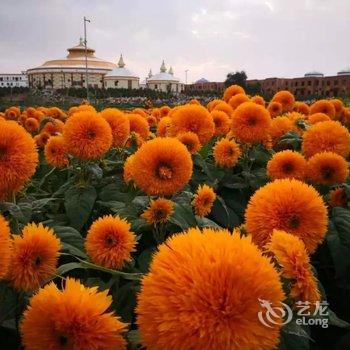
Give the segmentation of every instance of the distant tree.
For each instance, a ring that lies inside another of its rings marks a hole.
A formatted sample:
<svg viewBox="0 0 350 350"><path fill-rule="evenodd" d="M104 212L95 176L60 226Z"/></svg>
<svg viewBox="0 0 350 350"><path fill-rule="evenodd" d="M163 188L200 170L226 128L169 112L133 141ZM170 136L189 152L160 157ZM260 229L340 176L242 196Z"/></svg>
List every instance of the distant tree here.
<svg viewBox="0 0 350 350"><path fill-rule="evenodd" d="M246 84L247 79L247 75L246 75L245 71L237 71L234 73L232 72L227 74L227 77L225 81L225 85L226 87L235 84L244 87L242 88L246 88L247 82Z"/></svg>
<svg viewBox="0 0 350 350"><path fill-rule="evenodd" d="M246 91L247 94L254 95L258 95L262 94L262 88L260 83L258 82L251 84L247 84Z"/></svg>

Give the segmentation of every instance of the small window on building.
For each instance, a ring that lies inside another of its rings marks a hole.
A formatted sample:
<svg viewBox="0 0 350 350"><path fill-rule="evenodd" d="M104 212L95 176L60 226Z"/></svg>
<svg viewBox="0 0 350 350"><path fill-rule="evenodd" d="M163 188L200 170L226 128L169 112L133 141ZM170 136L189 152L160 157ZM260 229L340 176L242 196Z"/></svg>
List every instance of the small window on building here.
<svg viewBox="0 0 350 350"><path fill-rule="evenodd" d="M311 86L311 81L308 81L308 86Z"/></svg>
<svg viewBox="0 0 350 350"><path fill-rule="evenodd" d="M295 86L298 86L298 82L295 82Z"/></svg>
<svg viewBox="0 0 350 350"><path fill-rule="evenodd" d="M0 81L3 81L3 77L0 77Z"/></svg>
<svg viewBox="0 0 350 350"><path fill-rule="evenodd" d="M331 81L327 80L327 86L330 86L330 82Z"/></svg>
<svg viewBox="0 0 350 350"><path fill-rule="evenodd" d="M119 82L117 79L114 83L114 84L117 88Z"/></svg>
<svg viewBox="0 0 350 350"><path fill-rule="evenodd" d="M334 83L334 85L338 85L338 80L335 80Z"/></svg>
<svg viewBox="0 0 350 350"><path fill-rule="evenodd" d="M156 83L155 85L155 89L158 89L158 85Z"/></svg>
<svg viewBox="0 0 350 350"><path fill-rule="evenodd" d="M304 86L305 82L303 80L301 83L301 86Z"/></svg>

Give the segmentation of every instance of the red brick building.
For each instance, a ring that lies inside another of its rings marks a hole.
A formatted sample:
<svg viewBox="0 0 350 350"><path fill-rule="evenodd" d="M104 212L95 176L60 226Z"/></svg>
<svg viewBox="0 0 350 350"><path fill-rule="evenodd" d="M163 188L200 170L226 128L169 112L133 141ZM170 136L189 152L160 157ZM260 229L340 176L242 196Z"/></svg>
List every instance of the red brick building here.
<svg viewBox="0 0 350 350"><path fill-rule="evenodd" d="M304 77L294 78L272 78L248 80L247 81L248 86L257 86L259 83L261 90L261 94L267 96L271 96L278 91L283 90L289 90L296 96L299 98L304 99L316 97L325 97L350 96L350 70L338 72L336 76L325 76L321 73L317 72L310 72L305 74ZM186 85L186 91L216 91L224 89L224 82L210 82L203 78L193 84Z"/></svg>

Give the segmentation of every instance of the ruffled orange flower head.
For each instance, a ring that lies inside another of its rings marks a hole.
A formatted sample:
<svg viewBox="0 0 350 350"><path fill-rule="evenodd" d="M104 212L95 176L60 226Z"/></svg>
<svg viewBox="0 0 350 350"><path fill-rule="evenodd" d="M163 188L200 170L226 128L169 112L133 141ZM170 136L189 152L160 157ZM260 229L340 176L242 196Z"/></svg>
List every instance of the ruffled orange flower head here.
<svg viewBox="0 0 350 350"><path fill-rule="evenodd" d="M284 297L278 272L274 268L269 258L264 257L249 237L240 237L225 230L202 229L193 228L188 231L173 236L160 246L152 261L148 275L143 278L136 311L137 315L137 322L141 335L142 344L149 349L194 349L208 350L221 349L239 350L246 349L274 349L278 344L282 319L276 318L270 329L263 325L256 316L260 313L265 317L266 309L260 306L259 299L269 300L273 306L279 306Z"/></svg>
<svg viewBox="0 0 350 350"><path fill-rule="evenodd" d="M230 119L226 113L218 110L213 110L211 113L215 126L215 131L214 136L226 135L229 132L230 128Z"/></svg>
<svg viewBox="0 0 350 350"><path fill-rule="evenodd" d="M291 292L291 297L298 301L306 301L311 303L311 307L316 302L320 301L321 297L315 276L313 275L308 254L305 248L304 242L296 236L280 230L274 230L270 241L267 245L267 249L272 253L273 253L278 263L282 269L282 276L292 281Z"/></svg>
<svg viewBox="0 0 350 350"><path fill-rule="evenodd" d="M67 278L64 289L61 292L53 282L47 285L31 298L28 308L24 313L23 320L21 324L21 331L23 343L27 350L44 349L65 349L84 350L111 349L126 350L126 342L122 334L125 332L126 326L109 309L112 303L112 297L108 295L108 290L99 292L97 287L88 288L83 286L80 282L70 278Z"/></svg>
<svg viewBox="0 0 350 350"><path fill-rule="evenodd" d="M330 185L344 182L347 178L349 174L348 165L347 161L341 156L335 153L331 152L322 152L314 155L308 160L307 165L307 172L308 178L312 183L317 184L321 184Z"/></svg>
<svg viewBox="0 0 350 350"><path fill-rule="evenodd" d="M330 121L331 120L328 115L327 115L323 113L314 113L308 117L308 120L309 124L315 124L319 122L328 121Z"/></svg>
<svg viewBox="0 0 350 350"><path fill-rule="evenodd" d="M229 140L228 138L224 138L217 141L213 149L213 153L215 162L218 166L226 168L230 168L236 165L241 154L240 149L238 145L234 140Z"/></svg>
<svg viewBox="0 0 350 350"><path fill-rule="evenodd" d="M171 136L176 136L181 133L189 131L196 133L201 143L204 144L210 140L213 136L215 131L215 125L212 117L206 108L202 106L198 105L184 105L175 111L172 115L171 124L169 130Z"/></svg>
<svg viewBox="0 0 350 350"><path fill-rule="evenodd" d="M280 91L275 94L272 99L272 102L277 102L281 104L282 106L282 112L289 112L293 110L293 108L295 101L294 95L288 91L284 90L285 91Z"/></svg>
<svg viewBox="0 0 350 350"><path fill-rule="evenodd" d="M282 104L278 102L273 102L273 101L269 103L267 109L269 111L271 118L274 118L281 115L283 110Z"/></svg>
<svg viewBox="0 0 350 350"><path fill-rule="evenodd" d="M292 179L281 179L267 184L256 191L250 200L245 212L245 226L248 233L252 235L253 242L262 247L268 242L274 229L284 230L297 236L303 241L309 253L313 253L324 238L327 228L328 221L327 210L322 198L314 188L298 180Z"/></svg>
<svg viewBox="0 0 350 350"><path fill-rule="evenodd" d="M267 164L267 172L269 176L273 179L294 178L300 180L304 180L306 174L307 166L307 162L305 158L298 152L289 150L284 150L286 151L277 152Z"/></svg>
<svg viewBox="0 0 350 350"><path fill-rule="evenodd" d="M142 117L140 114L132 113L131 114L127 114L130 124L130 132L134 132L138 134L143 140L147 140L150 130L150 128L146 118Z"/></svg>
<svg viewBox="0 0 350 350"><path fill-rule="evenodd" d="M170 195L175 193L182 189L188 182L192 174L192 161L191 156L186 147L178 140L174 138L169 138L156 138L143 144L135 154L132 168L133 178L137 186L150 195Z"/></svg>
<svg viewBox="0 0 350 350"><path fill-rule="evenodd" d="M119 269L123 267L125 263L131 260L131 252L134 251L136 243L136 237L130 229L130 225L126 220L108 215L95 220L91 226L86 237L85 246L87 253L93 262L102 266L113 269Z"/></svg>
<svg viewBox="0 0 350 350"><path fill-rule="evenodd" d="M1 214L0 215L0 280L4 278L7 274L10 263L12 244L10 237L10 231L9 226L7 222Z"/></svg>
<svg viewBox="0 0 350 350"><path fill-rule="evenodd" d="M293 109L293 111L300 113L306 116L310 114L310 108L306 103L297 101L298 102L295 102Z"/></svg>
<svg viewBox="0 0 350 350"><path fill-rule="evenodd" d="M250 101L260 105L265 106L265 101L263 97L259 95L254 95L256 96L251 97Z"/></svg>
<svg viewBox="0 0 350 350"><path fill-rule="evenodd" d="M112 135L113 139L112 144L113 147L123 147L128 139L130 132L130 124L129 119L124 113L119 110L115 108L106 108L99 113L108 123L112 131Z"/></svg>
<svg viewBox="0 0 350 350"><path fill-rule="evenodd" d="M323 113L327 115L332 119L336 118L335 117L335 108L333 104L328 100L322 99L324 100L319 100L313 103L310 108L310 113L311 115L317 113Z"/></svg>
<svg viewBox="0 0 350 350"><path fill-rule="evenodd" d="M186 132L179 134L177 137L178 140L185 145L187 149L191 154L195 154L196 153L200 150L201 146L198 136L195 133L191 132Z"/></svg>
<svg viewBox="0 0 350 350"><path fill-rule="evenodd" d="M240 93L242 94L237 94L231 97L228 103L232 108L234 110L240 105L245 102L246 102L250 101L249 97L244 93ZM252 102L254 102L253 100Z"/></svg>
<svg viewBox="0 0 350 350"><path fill-rule="evenodd" d="M232 118L232 131L235 136L242 142L251 143L258 142L266 140L270 128L271 122L270 114L263 106L256 104L252 102L247 102L240 105L235 111Z"/></svg>
<svg viewBox="0 0 350 350"><path fill-rule="evenodd" d="M18 235L14 236L13 245L13 249L9 274L9 278L11 285L15 288L29 292L37 290L42 285L52 278L56 270L60 247L61 247L60 241L55 235L53 230L41 224L37 225L33 223L26 225L22 231L22 235Z"/></svg>
<svg viewBox="0 0 350 350"><path fill-rule="evenodd" d="M78 158L87 160L100 158L110 149L112 142L112 131L107 121L96 113L85 111L75 113L69 118L65 124L63 131L63 137L66 147L68 153Z"/></svg>
<svg viewBox="0 0 350 350"><path fill-rule="evenodd" d="M45 146L44 151L46 162L54 167L61 168L67 167L69 163L69 160L66 151L64 140L62 136L54 136L50 137L46 145Z"/></svg>
<svg viewBox="0 0 350 350"><path fill-rule="evenodd" d="M34 175L38 162L38 153L34 139L20 125L13 121L0 121L0 200L6 199L11 193L15 193L22 189L26 182Z"/></svg>
<svg viewBox="0 0 350 350"><path fill-rule="evenodd" d="M333 152L338 154L346 158L350 153L350 134L347 128L343 126L337 121L326 121L315 124L311 127L303 134L302 151L306 157L310 157L315 154L320 152L327 151Z"/></svg>
<svg viewBox="0 0 350 350"><path fill-rule="evenodd" d="M223 99L226 103L227 102L234 96L238 94L245 94L245 92L243 88L241 86L237 85L232 85L228 87L224 90Z"/></svg>

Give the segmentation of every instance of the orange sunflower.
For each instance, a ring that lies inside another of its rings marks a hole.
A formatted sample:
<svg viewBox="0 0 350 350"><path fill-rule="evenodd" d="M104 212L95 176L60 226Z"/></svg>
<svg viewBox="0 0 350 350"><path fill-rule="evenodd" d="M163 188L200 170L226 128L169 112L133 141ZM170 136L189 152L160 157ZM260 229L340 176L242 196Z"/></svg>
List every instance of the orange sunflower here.
<svg viewBox="0 0 350 350"><path fill-rule="evenodd" d="M208 101L207 108L210 112L211 112L217 104L222 103L220 102L224 102L223 100L219 99L215 99L213 100L209 102Z"/></svg>
<svg viewBox="0 0 350 350"><path fill-rule="evenodd" d="M240 149L238 145L234 140L230 140L226 138L217 141L213 149L213 153L216 164L221 167L231 168L235 166L241 154Z"/></svg>
<svg viewBox="0 0 350 350"><path fill-rule="evenodd" d="M298 180L292 179L280 179L268 184L257 190L251 198L245 212L245 225L248 233L252 235L253 242L262 247L268 242L274 229L284 230L297 236L303 241L309 253L313 253L319 244L324 238L327 229L328 219L326 206L318 192L312 187Z"/></svg>
<svg viewBox="0 0 350 350"><path fill-rule="evenodd" d="M155 200L151 200L150 204L146 210L142 213L141 217L146 220L149 225L155 225L162 222L167 222L170 218L172 214L174 211L174 203L170 200L168 200L163 198L159 198Z"/></svg>
<svg viewBox="0 0 350 350"><path fill-rule="evenodd" d="M232 107L227 103L223 101L217 104L216 104L212 110L213 111L215 110L225 112L228 116L230 119L232 116L234 111Z"/></svg>
<svg viewBox="0 0 350 350"><path fill-rule="evenodd" d="M14 106L5 110L5 119L10 120L18 120L18 119L20 115L20 109L18 107L14 107Z"/></svg>
<svg viewBox="0 0 350 350"><path fill-rule="evenodd" d="M342 126L339 122L335 121L327 121L323 122L319 122L311 127L303 134L302 151L306 157L310 157L315 154L320 152L327 151L333 152L338 154L346 158L350 153L350 134L346 127Z"/></svg>
<svg viewBox="0 0 350 350"><path fill-rule="evenodd" d="M317 113L323 113L327 115L332 119L336 118L335 117L335 108L333 104L328 100L323 99L315 102L310 106L310 113L311 115Z"/></svg>
<svg viewBox="0 0 350 350"><path fill-rule="evenodd" d="M250 101L250 100L248 96L244 93L239 93L241 94L237 94L233 96L232 96L228 102L228 103L232 108L234 110L240 105L245 102L246 102ZM255 102L253 101L251 101L251 102Z"/></svg>
<svg viewBox="0 0 350 350"><path fill-rule="evenodd" d="M265 101L263 97L258 95L254 95L256 96L251 97L250 101L260 105L265 106Z"/></svg>
<svg viewBox="0 0 350 350"><path fill-rule="evenodd" d="M191 156L186 147L178 140L174 138L156 138L143 144L135 154L132 168L133 178L137 186L150 195L170 195L175 193L182 189L188 182L192 174L192 161Z"/></svg>
<svg viewBox="0 0 350 350"><path fill-rule="evenodd" d="M190 131L196 133L198 137L201 144L205 144L207 142L213 137L215 130L215 125L212 117L205 107L198 105L184 105L175 111L172 115L171 123L169 128L169 132L171 136L176 136L181 133Z"/></svg>
<svg viewBox="0 0 350 350"><path fill-rule="evenodd" d="M339 187L330 191L329 195L330 199L329 198L329 203L331 207L338 207L336 206L342 207L347 205L348 199L347 195L343 187Z"/></svg>
<svg viewBox="0 0 350 350"><path fill-rule="evenodd" d="M13 121L0 121L0 200L5 200L11 193L15 193L22 189L26 182L34 175L38 162L38 154L34 139L20 125Z"/></svg>
<svg viewBox="0 0 350 350"><path fill-rule="evenodd" d="M88 288L83 286L80 282L70 278L66 278L65 287L61 292L53 282L41 289L31 299L28 307L23 316L23 320L21 324L21 333L24 346L26 350L49 349L57 350L62 349L86 350L107 349L118 349L122 350L126 349L126 342L122 334L126 330L126 325L119 320L109 309L112 303L112 297L108 295L108 291L99 292L97 287Z"/></svg>
<svg viewBox="0 0 350 350"><path fill-rule="evenodd" d="M196 153L200 150L201 146L198 136L195 133L191 132L186 132L179 134L177 137L178 140L185 145L187 149L191 154L195 154Z"/></svg>
<svg viewBox="0 0 350 350"><path fill-rule="evenodd" d="M282 112L289 112L293 110L293 108L295 101L294 95L290 92L286 90L282 91L280 91L275 94L272 99L272 102L277 102L281 104L282 106Z"/></svg>
<svg viewBox="0 0 350 350"><path fill-rule="evenodd" d="M264 257L249 237L240 237L225 230L202 229L193 228L186 232L174 235L161 245L153 258L148 275L143 278L136 311L138 327L140 331L142 343L148 349L194 349L208 350L219 349L241 350L246 349L273 349L279 344L279 336L282 319L277 318L270 328L266 328L256 316L261 312L265 318L266 309L260 306L259 299L269 300L273 306L279 306L284 297L278 272L274 268L269 258Z"/></svg>
<svg viewBox="0 0 350 350"><path fill-rule="evenodd" d="M10 263L12 244L10 237L10 231L9 226L7 222L1 214L0 215L0 280L4 278L7 274Z"/></svg>
<svg viewBox="0 0 350 350"><path fill-rule="evenodd" d="M282 104L278 102L270 102L267 108L268 112L269 111L271 118L274 118L282 114Z"/></svg>
<svg viewBox="0 0 350 350"><path fill-rule="evenodd" d="M271 125L270 130L269 130L272 141L273 144L276 145L282 136L289 132L290 131L294 129L293 124L291 120L285 116L281 116L273 119L272 118Z"/></svg>
<svg viewBox="0 0 350 350"><path fill-rule="evenodd" d="M46 132L42 131L42 132L34 137L34 139L38 147L43 148L46 144L51 136L48 132Z"/></svg>
<svg viewBox="0 0 350 350"><path fill-rule="evenodd" d="M47 163L54 167L61 168L67 167L69 163L69 160L66 151L64 140L62 136L53 136L51 137L50 137L44 149L45 159Z"/></svg>
<svg viewBox="0 0 350 350"><path fill-rule="evenodd" d="M285 150L274 154L272 158L267 164L267 173L273 180L277 179L290 178L294 178L299 180L303 180L305 178L307 166L307 162L305 158L298 152L289 150Z"/></svg>
<svg viewBox="0 0 350 350"><path fill-rule="evenodd" d="M328 115L327 115L323 113L314 113L308 117L308 122L311 124L315 124L319 122L328 121L330 121L331 120Z"/></svg>
<svg viewBox="0 0 350 350"><path fill-rule="evenodd" d="M241 86L237 85L232 85L228 87L224 90L223 99L226 103L227 102L231 99L230 98L238 94L245 94L245 92L243 88Z"/></svg>
<svg viewBox="0 0 350 350"><path fill-rule="evenodd" d="M38 131L39 126L39 122L34 118L27 118L25 121L24 125L26 130L31 133L36 133L34 132Z"/></svg>
<svg viewBox="0 0 350 350"><path fill-rule="evenodd" d="M230 128L230 119L226 113L218 110L213 110L211 113L215 126L215 131L214 136L226 135L229 132Z"/></svg>
<svg viewBox="0 0 350 350"><path fill-rule="evenodd" d="M130 123L128 117L124 113L119 110L115 108L106 108L99 113L108 123L111 129L113 139L112 143L112 147L123 147L128 139L130 132Z"/></svg>
<svg viewBox="0 0 350 350"><path fill-rule="evenodd" d="M132 153L126 160L124 164L123 175L124 182L127 184L129 184L129 182L133 180L132 171L132 169L134 156Z"/></svg>
<svg viewBox="0 0 350 350"><path fill-rule="evenodd" d="M133 109L132 113L134 114L138 114L145 118L147 117L147 113L142 109L140 108L137 108Z"/></svg>
<svg viewBox="0 0 350 350"><path fill-rule="evenodd" d="M344 182L347 178L349 174L348 165L346 160L341 156L335 153L331 152L322 152L314 155L308 160L307 165L307 175L309 180L314 184L321 184L330 185Z"/></svg>
<svg viewBox="0 0 350 350"><path fill-rule="evenodd" d="M61 246L60 241L55 235L53 229L32 223L24 227L21 235L15 235L13 241L13 248L9 276L10 282L15 289L23 290L27 292L35 291L54 276L56 270L59 253Z"/></svg>
<svg viewBox="0 0 350 350"><path fill-rule="evenodd" d="M145 118L138 114L130 113L132 114L127 114L130 124L130 132L134 132L141 136L142 140L147 140L150 130L149 124Z"/></svg>
<svg viewBox="0 0 350 350"><path fill-rule="evenodd" d="M339 99L332 99L328 101L331 103L332 103L335 109L335 119L339 120L340 119L341 119L343 112L344 105L342 101Z"/></svg>
<svg viewBox="0 0 350 350"><path fill-rule="evenodd" d="M163 106L159 109L161 117L164 117L168 115L171 109L169 106Z"/></svg>
<svg viewBox="0 0 350 350"><path fill-rule="evenodd" d="M280 230L274 230L270 241L266 247L275 257L282 270L282 276L292 281L291 293L291 297L297 301L307 301L313 304L316 302L320 301L321 297L315 276L313 275L308 254L305 248L304 242L296 236Z"/></svg>
<svg viewBox="0 0 350 350"><path fill-rule="evenodd" d="M232 131L235 136L242 142L251 143L258 142L266 140L270 127L271 123L271 119L269 113L263 106L256 104L252 102L247 102L240 105L234 112L232 119Z"/></svg>
<svg viewBox="0 0 350 350"><path fill-rule="evenodd" d="M216 199L216 195L213 189L207 185L204 184L199 186L195 195L193 199L192 204L194 208L195 214L201 217L207 216L211 212L212 208L212 207Z"/></svg>
<svg viewBox="0 0 350 350"><path fill-rule="evenodd" d="M294 111L304 115L307 116L310 114L310 108L307 104L303 102L298 102L298 101L294 103L293 111Z"/></svg>
<svg viewBox="0 0 350 350"><path fill-rule="evenodd" d="M85 245L86 251L89 256L94 263L112 269L121 269L125 264L127 262L131 261L131 252L135 251L136 241L136 237L133 232L130 231L130 225L126 220L122 219L118 216L115 217L108 215L95 220L91 226L86 237Z"/></svg>
<svg viewBox="0 0 350 350"><path fill-rule="evenodd" d="M63 137L67 152L75 157L87 160L100 158L109 150L112 144L112 131L107 121L95 113L86 111L74 113L65 124L63 131Z"/></svg>
<svg viewBox="0 0 350 350"><path fill-rule="evenodd" d="M59 119L55 119L55 120L47 122L44 127L43 130L51 135L60 134L63 132L64 123L60 120Z"/></svg>
<svg viewBox="0 0 350 350"><path fill-rule="evenodd" d="M164 137L168 136L169 129L171 122L171 118L169 117L163 117L163 119L162 117L158 123L157 128L157 129L156 133L158 137Z"/></svg>

